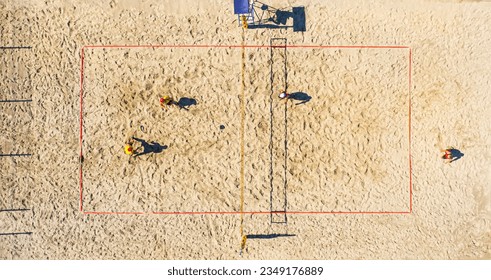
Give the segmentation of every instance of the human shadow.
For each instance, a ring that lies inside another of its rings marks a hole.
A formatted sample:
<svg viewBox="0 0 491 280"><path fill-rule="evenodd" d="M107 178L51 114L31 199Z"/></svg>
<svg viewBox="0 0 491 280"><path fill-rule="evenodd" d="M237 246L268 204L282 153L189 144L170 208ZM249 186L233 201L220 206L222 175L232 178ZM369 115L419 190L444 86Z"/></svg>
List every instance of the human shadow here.
<svg viewBox="0 0 491 280"><path fill-rule="evenodd" d="M187 108L193 105L197 105L197 101L196 100L192 98L183 97L179 99L179 101L175 104L178 105L180 109L181 108L186 110L190 110Z"/></svg>
<svg viewBox="0 0 491 280"><path fill-rule="evenodd" d="M453 148L449 149L449 150L452 156L452 160L449 162L453 162L457 160L458 160L464 156L464 155L460 150Z"/></svg>
<svg viewBox="0 0 491 280"><path fill-rule="evenodd" d="M297 103L295 104L297 105L303 104L308 102L313 98L306 93L302 92L294 92L289 95L288 98L294 100L299 101L301 102Z"/></svg>
<svg viewBox="0 0 491 280"><path fill-rule="evenodd" d="M250 234L252 235L247 235L247 238L250 239L272 239L282 237L293 237L297 235L293 234Z"/></svg>
<svg viewBox="0 0 491 280"><path fill-rule="evenodd" d="M144 140L139 138L133 137L133 139L141 143L142 148L143 146L143 151L139 152L136 153L135 156L140 156L151 153L160 153L164 150L168 148L168 146L167 145L163 145L163 146L158 143L153 141L151 142L150 143Z"/></svg>

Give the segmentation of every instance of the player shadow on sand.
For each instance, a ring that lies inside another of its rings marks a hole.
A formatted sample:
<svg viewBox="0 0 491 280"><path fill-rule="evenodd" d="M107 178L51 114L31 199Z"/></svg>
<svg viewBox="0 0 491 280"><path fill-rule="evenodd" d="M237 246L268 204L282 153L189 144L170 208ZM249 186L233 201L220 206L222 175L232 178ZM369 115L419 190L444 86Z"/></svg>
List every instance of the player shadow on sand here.
<svg viewBox="0 0 491 280"><path fill-rule="evenodd" d="M295 92L290 94L289 93L288 99L296 100L297 101L301 101L295 104L296 105L298 105L303 104L308 102L313 98L306 93L302 92Z"/></svg>
<svg viewBox="0 0 491 280"><path fill-rule="evenodd" d="M158 143L153 141L151 142L150 143L144 140L139 138L133 137L133 139L141 143L141 147L144 149L142 151L138 151L135 155L135 157L136 157L151 153L160 153L164 150L168 148L167 144L163 146Z"/></svg>
<svg viewBox="0 0 491 280"><path fill-rule="evenodd" d="M450 162L454 162L454 161L458 160L464 156L464 154L459 150L454 148L450 148L452 149L449 149L452 156L452 158Z"/></svg>
<svg viewBox="0 0 491 280"><path fill-rule="evenodd" d="M182 109L189 110L188 108L193 105L197 105L197 101L194 99L193 98L181 97L175 104L180 108Z"/></svg>

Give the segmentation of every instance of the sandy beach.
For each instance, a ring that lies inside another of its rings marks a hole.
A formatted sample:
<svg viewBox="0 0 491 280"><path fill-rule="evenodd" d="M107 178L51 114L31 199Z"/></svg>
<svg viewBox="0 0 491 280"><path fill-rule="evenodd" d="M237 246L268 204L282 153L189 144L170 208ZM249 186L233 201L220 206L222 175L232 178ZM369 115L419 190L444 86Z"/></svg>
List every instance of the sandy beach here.
<svg viewBox="0 0 491 280"><path fill-rule="evenodd" d="M264 0L267 4L284 12L303 6L305 13L305 32L296 32L291 28L255 27L243 30L233 10L233 1L200 0L118 1L0 0L0 171L0 259L452 259L491 259L491 1L378 1ZM441 150L452 146L461 153L458 159L445 165ZM131 157L122 149L131 136L140 155ZM161 109L158 98L172 95L176 104ZM286 89L291 99L281 100L277 95ZM241 255L242 235L249 237ZM285 45L271 48L273 38Z"/></svg>

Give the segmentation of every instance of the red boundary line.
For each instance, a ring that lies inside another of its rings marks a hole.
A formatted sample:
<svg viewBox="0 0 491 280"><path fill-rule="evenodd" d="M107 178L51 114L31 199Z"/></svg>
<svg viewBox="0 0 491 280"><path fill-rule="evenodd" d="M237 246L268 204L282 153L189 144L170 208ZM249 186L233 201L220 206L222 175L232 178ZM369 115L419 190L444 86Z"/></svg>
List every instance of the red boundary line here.
<svg viewBox="0 0 491 280"><path fill-rule="evenodd" d="M275 212L248 211L242 212L238 211L236 212L230 211L228 212L224 211L194 212L161 212L157 211L145 212L110 212L88 211L84 211L83 214L92 215L111 215L115 214L134 215L150 214L163 215L203 215L207 214L220 215L228 215L251 214L263 214L267 215L277 213L279 212ZM336 212L308 211L288 211L286 212L280 212L287 214L307 214L305 215L314 214L410 214L412 213L407 211L403 212L362 212L364 211L356 212L348 212L340 211Z"/></svg>
<svg viewBox="0 0 491 280"><path fill-rule="evenodd" d="M250 48L270 48L270 45L220 45L87 45L82 48L243 48L241 47ZM386 46L382 45L362 46L332 46L310 45L286 45L287 48L315 48L348 49L408 49L411 47L405 46Z"/></svg>
<svg viewBox="0 0 491 280"><path fill-rule="evenodd" d="M89 214L106 215L118 214L123 215L132 215L132 214L136 215L147 214L144 212L109 212L91 211L84 211L83 214Z"/></svg>
<svg viewBox="0 0 491 280"><path fill-rule="evenodd" d="M409 49L409 67L408 71L409 103L408 107L409 113L408 133L409 143L409 167L410 171L409 178L410 183L409 200L410 200L409 211L362 211L348 212L340 211L336 212L310 211L300 211L280 212L287 214L382 214L412 214L413 206L412 171L411 138L411 109L412 69L412 49L407 46L382 46L378 45L368 46L321 46L299 45L288 45L287 48L298 48L341 49ZM80 161L83 157L82 145L83 133L83 94L84 72L84 50L90 48L243 48L269 48L272 46L266 45L247 45L243 46L239 45L88 45L82 47L80 55L81 59L80 92ZM79 172L80 188L80 199L79 203L81 213L88 215L140 215L145 214L168 215L205 215L209 214L214 215L263 214L271 214L277 212L257 212L253 211L247 212L231 212L223 211L195 212L161 212L157 211L145 212L116 212L94 211L83 211L83 175L82 164L80 164Z"/></svg>
<svg viewBox="0 0 491 280"><path fill-rule="evenodd" d="M409 105L409 110L408 108L409 114L409 119L408 123L409 129L408 128L409 136L409 164L410 172L409 176L410 184L410 208L409 212L412 213L413 204L412 173L412 161L411 144L411 140L412 128L411 124L412 100L411 92L412 88L412 50L413 49L409 48L409 60L408 73L409 77L408 81Z"/></svg>
<svg viewBox="0 0 491 280"><path fill-rule="evenodd" d="M81 59L81 63L80 86L80 134L79 143L80 147L79 160L79 178L80 198L79 203L80 211L83 211L83 188L82 190L83 183L83 179L82 162L83 158L82 143L83 134L82 130L83 126L83 93L84 71L84 47L82 47L80 55Z"/></svg>

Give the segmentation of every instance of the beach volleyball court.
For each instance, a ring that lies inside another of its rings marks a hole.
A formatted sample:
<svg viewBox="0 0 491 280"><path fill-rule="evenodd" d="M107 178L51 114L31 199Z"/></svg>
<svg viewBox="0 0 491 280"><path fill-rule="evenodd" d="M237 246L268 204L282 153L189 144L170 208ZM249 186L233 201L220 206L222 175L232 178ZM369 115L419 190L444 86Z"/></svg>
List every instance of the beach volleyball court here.
<svg viewBox="0 0 491 280"><path fill-rule="evenodd" d="M283 204L285 213L409 213L411 209L410 148L410 50L406 47L348 46L286 46L284 59L288 91L305 99L288 100L286 105L276 95L271 72L277 71L270 46L245 46L244 100L241 100L241 46L92 46L84 47L81 52L81 151L83 162L80 172L80 210L90 214L146 213L161 214L240 214L240 146L244 145L244 212L268 214ZM130 160L122 151L123 141L132 134L165 147L160 153L152 153ZM158 97L166 94L195 101L190 106L162 111L158 105ZM218 165L226 165L227 176L215 174L214 169ZM174 69L168 62L171 57L187 66ZM240 138L240 122L244 122L244 144ZM245 116L239 114L241 101L245 102ZM391 60L389 64L379 62L380 57ZM175 122L184 120L187 125L174 126ZM324 81L313 85L308 79ZM259 116L251 112L265 112ZM391 104L385 108L379 104Z"/></svg>

